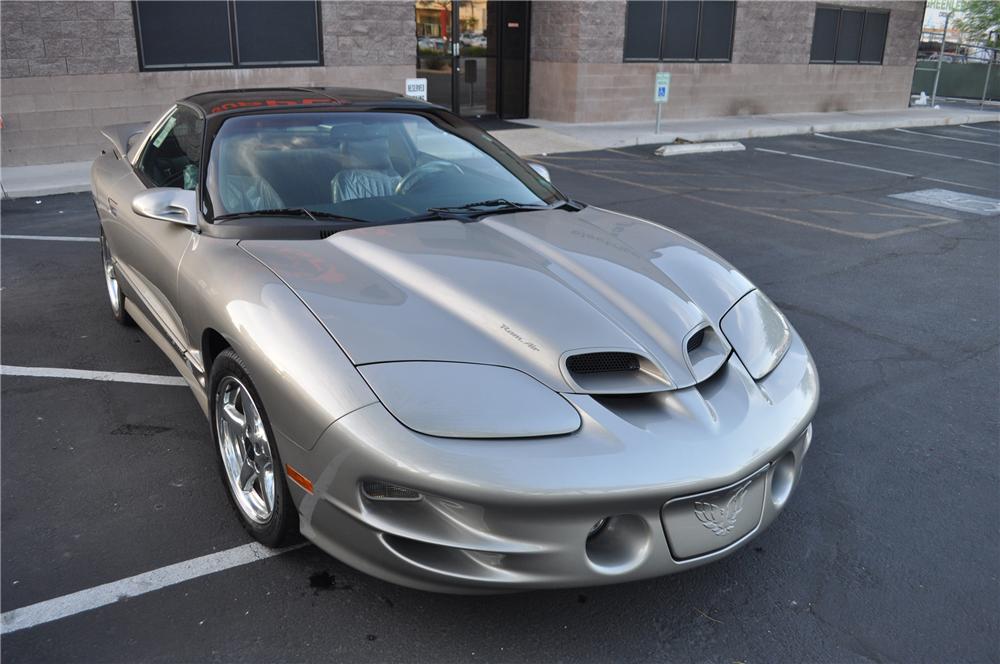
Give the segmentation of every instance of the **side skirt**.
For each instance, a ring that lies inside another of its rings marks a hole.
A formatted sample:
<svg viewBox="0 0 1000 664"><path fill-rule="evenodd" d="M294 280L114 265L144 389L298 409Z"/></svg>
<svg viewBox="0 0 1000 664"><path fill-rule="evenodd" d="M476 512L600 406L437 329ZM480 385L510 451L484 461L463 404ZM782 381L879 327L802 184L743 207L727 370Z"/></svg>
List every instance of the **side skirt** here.
<svg viewBox="0 0 1000 664"><path fill-rule="evenodd" d="M145 333L159 348L168 358L188 384L205 416L209 418L209 411L207 393L192 368L176 350L166 337L136 304L129 299L125 298L125 310Z"/></svg>

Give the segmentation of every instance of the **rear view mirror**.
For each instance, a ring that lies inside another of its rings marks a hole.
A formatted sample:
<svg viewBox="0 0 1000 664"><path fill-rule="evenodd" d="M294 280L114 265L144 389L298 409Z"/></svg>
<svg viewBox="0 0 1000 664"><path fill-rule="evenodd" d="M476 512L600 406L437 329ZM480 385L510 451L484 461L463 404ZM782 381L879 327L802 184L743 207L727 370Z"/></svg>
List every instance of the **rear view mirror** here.
<svg viewBox="0 0 1000 664"><path fill-rule="evenodd" d="M547 181L551 183L551 178L548 168L540 164L536 163L529 163L529 166L539 175Z"/></svg>
<svg viewBox="0 0 1000 664"><path fill-rule="evenodd" d="M195 191L176 188L153 188L139 194L132 199L132 208L135 213L143 217L176 223L186 226L197 227L197 207Z"/></svg>

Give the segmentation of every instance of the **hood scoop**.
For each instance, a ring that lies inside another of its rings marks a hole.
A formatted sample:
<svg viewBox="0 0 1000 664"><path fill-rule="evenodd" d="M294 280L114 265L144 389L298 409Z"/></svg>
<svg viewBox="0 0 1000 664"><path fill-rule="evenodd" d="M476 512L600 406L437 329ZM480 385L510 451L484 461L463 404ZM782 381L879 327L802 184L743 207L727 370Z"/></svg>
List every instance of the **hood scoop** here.
<svg viewBox="0 0 1000 664"><path fill-rule="evenodd" d="M596 350L584 349L565 353L562 358L561 367L564 378L576 392L592 394L633 394L654 392L673 389L672 383L659 367L647 358L632 352L616 350Z"/></svg>
<svg viewBox="0 0 1000 664"><path fill-rule="evenodd" d="M688 334L684 343L686 363L697 384L711 377L719 370L729 357L731 348L725 337L717 333L711 326L705 326L694 330Z"/></svg>

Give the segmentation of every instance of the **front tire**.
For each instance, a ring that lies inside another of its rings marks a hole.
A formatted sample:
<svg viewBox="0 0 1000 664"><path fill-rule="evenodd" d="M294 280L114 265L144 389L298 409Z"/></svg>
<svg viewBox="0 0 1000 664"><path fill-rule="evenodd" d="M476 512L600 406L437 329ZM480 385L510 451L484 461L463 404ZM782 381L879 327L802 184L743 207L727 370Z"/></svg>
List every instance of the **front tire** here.
<svg viewBox="0 0 1000 664"><path fill-rule="evenodd" d="M114 260L102 229L100 235L100 243L104 276L106 288L109 298L114 319L121 325L132 326L134 323L130 315L126 312L124 307L125 299L121 289Z"/></svg>
<svg viewBox="0 0 1000 664"><path fill-rule="evenodd" d="M280 456L270 424L260 398L240 357L231 349L226 349L213 361L210 379L211 418L213 435L219 455L222 477L233 506L244 526L255 539L268 547L278 547L288 542L298 529L298 515L289 493Z"/></svg>

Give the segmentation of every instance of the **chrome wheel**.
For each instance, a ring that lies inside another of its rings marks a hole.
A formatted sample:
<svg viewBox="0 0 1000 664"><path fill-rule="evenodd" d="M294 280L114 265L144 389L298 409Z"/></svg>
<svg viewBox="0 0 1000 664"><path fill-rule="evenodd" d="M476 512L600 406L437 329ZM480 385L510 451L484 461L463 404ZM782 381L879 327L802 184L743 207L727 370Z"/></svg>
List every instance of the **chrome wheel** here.
<svg viewBox="0 0 1000 664"><path fill-rule="evenodd" d="M271 517L275 509L274 457L259 410L247 388L234 376L225 376L219 383L215 396L215 420L220 451L224 466L225 474L236 503L246 518L257 524L265 524Z"/></svg>
<svg viewBox="0 0 1000 664"><path fill-rule="evenodd" d="M113 311L116 317L120 315L121 303L120 291L115 269L114 263L106 242L102 234L101 241L101 245L102 257L106 286Z"/></svg>

